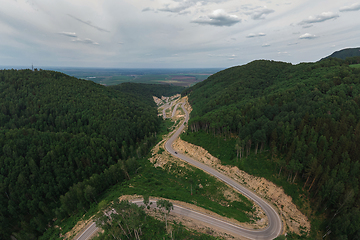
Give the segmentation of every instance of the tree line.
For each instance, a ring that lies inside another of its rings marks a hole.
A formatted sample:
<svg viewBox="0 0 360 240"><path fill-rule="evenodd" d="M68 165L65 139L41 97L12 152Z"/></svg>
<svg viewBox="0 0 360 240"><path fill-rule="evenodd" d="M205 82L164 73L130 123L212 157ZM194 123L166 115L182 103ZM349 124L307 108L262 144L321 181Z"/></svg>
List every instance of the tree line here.
<svg viewBox="0 0 360 240"><path fill-rule="evenodd" d="M150 84L136 83L126 82L128 83L124 83L117 85L108 87L128 94L133 94L138 97L142 98L150 104L155 104L153 100L153 96L160 98L163 96L172 96L180 93L186 88L184 87L171 85L169 84Z"/></svg>

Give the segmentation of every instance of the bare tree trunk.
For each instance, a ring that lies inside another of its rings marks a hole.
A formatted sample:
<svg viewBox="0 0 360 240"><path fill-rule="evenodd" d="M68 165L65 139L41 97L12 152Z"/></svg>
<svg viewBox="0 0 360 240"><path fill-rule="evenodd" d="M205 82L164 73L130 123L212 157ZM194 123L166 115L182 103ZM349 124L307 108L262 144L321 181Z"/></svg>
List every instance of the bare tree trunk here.
<svg viewBox="0 0 360 240"><path fill-rule="evenodd" d="M295 180L298 173L299 172L296 172L292 182L293 184Z"/></svg>
<svg viewBox="0 0 360 240"><path fill-rule="evenodd" d="M132 237L132 233L129 228L127 224L126 225L126 226L128 230L131 237Z"/></svg>
<svg viewBox="0 0 360 240"><path fill-rule="evenodd" d="M315 181L316 177L317 176L315 176L308 190L308 192L309 192L313 185Z"/></svg>
<svg viewBox="0 0 360 240"><path fill-rule="evenodd" d="M166 226L166 231L167 229L167 214L165 213Z"/></svg>
<svg viewBox="0 0 360 240"><path fill-rule="evenodd" d="M247 147L246 145L247 149L247 156L249 156L251 147L251 142L252 142L250 138L247 143Z"/></svg>
<svg viewBox="0 0 360 240"><path fill-rule="evenodd" d="M307 184L309 179L310 179L311 173L307 178L307 179L303 187L303 190L305 188Z"/></svg>
<svg viewBox="0 0 360 240"><path fill-rule="evenodd" d="M136 239L139 240L140 240L139 234L138 233L136 229L134 229L134 234Z"/></svg>

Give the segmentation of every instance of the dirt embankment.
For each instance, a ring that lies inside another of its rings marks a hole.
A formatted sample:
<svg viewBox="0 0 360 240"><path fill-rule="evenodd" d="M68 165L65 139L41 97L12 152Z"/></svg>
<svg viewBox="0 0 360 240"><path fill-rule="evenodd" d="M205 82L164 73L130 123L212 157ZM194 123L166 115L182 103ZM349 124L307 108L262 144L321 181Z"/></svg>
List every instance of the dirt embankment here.
<svg viewBox="0 0 360 240"><path fill-rule="evenodd" d="M304 232L310 232L310 223L305 215L301 213L293 202L291 197L285 194L283 188L277 186L264 178L256 177L249 174L235 167L225 166L221 165L221 161L213 156L204 149L198 146L186 142L178 138L174 143L173 148L184 154L186 154L199 161L216 169L225 174L254 191L260 196L266 199L277 207L280 214L285 224L284 228L284 232L293 232L300 235ZM165 151L160 154L156 154L160 148L164 148L164 144L168 137L164 137L166 138L153 149L153 157L149 160L157 166L162 167L170 161L179 165L183 166L187 165L182 161L172 156ZM188 104L186 96L185 98L186 103L185 107L187 111L191 112L191 106ZM252 227L256 228L263 227L262 223L257 223ZM178 120L181 115L176 114L173 120ZM263 223L267 224L267 220L264 216L265 221ZM256 213L261 215L260 211Z"/></svg>
<svg viewBox="0 0 360 240"><path fill-rule="evenodd" d="M285 194L282 188L263 178L253 176L235 167L224 166L220 164L220 160L214 157L204 149L198 146L186 142L178 138L174 143L173 147L182 153L185 153L197 160L216 169L221 172L229 176L238 182L246 186L250 189L254 191L259 195L277 206L278 210L286 224L285 231L288 232L292 232L301 235L300 229L306 232L310 232L310 223L305 215L300 212L292 201L291 197Z"/></svg>

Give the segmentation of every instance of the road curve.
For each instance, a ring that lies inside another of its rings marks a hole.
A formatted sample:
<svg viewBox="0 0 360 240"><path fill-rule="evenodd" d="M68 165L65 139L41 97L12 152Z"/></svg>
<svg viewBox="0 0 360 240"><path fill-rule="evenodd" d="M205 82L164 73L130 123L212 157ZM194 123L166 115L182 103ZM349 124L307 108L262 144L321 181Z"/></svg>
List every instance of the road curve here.
<svg viewBox="0 0 360 240"><path fill-rule="evenodd" d="M182 103L177 103L174 108L172 114L171 118L172 117L174 117L176 113L176 111L178 108L178 106Z"/></svg>
<svg viewBox="0 0 360 240"><path fill-rule="evenodd" d="M181 106L185 113L185 120L174 134L170 138L165 144L165 149L174 156L179 158L200 169L214 176L220 180L224 182L246 196L260 206L268 217L269 225L265 229L257 230L252 230L244 228L238 227L238 232L235 234L243 236L250 239L273 239L277 237L281 233L282 229L282 222L279 215L269 203L258 196L253 192L243 186L229 177L208 166L197 161L185 155L176 152L172 147L173 142L175 141L185 128L185 123L187 123L189 118L189 114L184 107L184 102Z"/></svg>
<svg viewBox="0 0 360 240"><path fill-rule="evenodd" d="M171 108L171 106L176 102L174 101L171 101L167 102L167 103L163 105L163 109L162 113L163 115L163 119L166 119L167 118L166 114L166 110L170 108ZM179 104L179 102L175 107L171 117L173 117Z"/></svg>
<svg viewBox="0 0 360 240"><path fill-rule="evenodd" d="M232 179L210 167L194 160L180 153L176 153L172 146L173 143L184 129L185 125L188 121L189 115L185 108L184 109L184 102L181 106L185 113L185 120L178 129L165 144L166 150L174 156L183 160L196 167L197 167L221 180L252 200L263 209L269 220L269 224L267 228L259 230L248 229L213 217L178 205L174 204L174 210L171 212L178 214L203 222L205 224L210 225L234 235L235 236L242 236L251 239L273 239L280 235L282 228L282 223L278 214L271 206L271 205L259 197L254 193ZM99 230L96 226L95 222L91 222L87 227L78 237L74 238L78 240L85 240L90 238L93 234ZM132 202L143 206L143 200L133 200ZM174 113L178 107L174 108ZM156 203L152 199L151 202Z"/></svg>
<svg viewBox="0 0 360 240"><path fill-rule="evenodd" d="M162 110L163 115L163 119L164 119L168 118L166 116L166 110L171 107L170 103L167 103L163 105L163 112Z"/></svg>

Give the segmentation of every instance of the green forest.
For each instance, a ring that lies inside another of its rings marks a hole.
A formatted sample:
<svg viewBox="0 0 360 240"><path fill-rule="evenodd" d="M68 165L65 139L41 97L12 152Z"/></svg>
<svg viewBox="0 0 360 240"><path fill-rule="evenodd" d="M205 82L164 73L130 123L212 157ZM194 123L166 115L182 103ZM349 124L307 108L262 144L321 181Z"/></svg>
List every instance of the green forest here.
<svg viewBox="0 0 360 240"><path fill-rule="evenodd" d="M335 52L326 58L339 58L345 60L346 58L353 57L359 57L360 55L360 48L346 48L348 49L343 49Z"/></svg>
<svg viewBox="0 0 360 240"><path fill-rule="evenodd" d="M11 234L18 239L37 239L51 224L52 220L58 218L62 219L79 211L86 211L92 203L97 202L97 198L106 188L129 178L129 173L134 172L138 166L137 159L147 155L149 150L157 140L156 135L163 120L157 116L157 109L149 93L163 94L172 88L148 91L144 96L132 86L130 93L122 87L105 87L93 82L70 77L62 73L35 69L35 71L27 70L0 70L0 77L0 233L0 239L10 239Z"/></svg>
<svg viewBox="0 0 360 240"><path fill-rule="evenodd" d="M360 63L359 56L345 59L330 58L314 63L304 63L293 65L289 63L261 60L254 61L245 65L230 68L213 75L204 81L184 90L182 96L188 95L193 110L188 125L188 131L196 133L204 132L212 136L221 136L224 140L236 138L231 159L245 159L251 154L255 155L265 151L269 151L270 160L277 164L279 172L291 183L296 182L311 195L312 207L319 213L324 214L326 218L322 231L330 239L360 239L360 194L359 190L360 170L360 69L349 66Z"/></svg>
<svg viewBox="0 0 360 240"><path fill-rule="evenodd" d="M133 83L127 82L129 83L124 83L117 85L108 87L128 94L132 94L136 96L141 97L144 101L148 101L149 104L156 104L153 100L152 96L157 96L155 97L161 98L161 96L172 96L182 92L185 88L185 87L178 86L174 86L167 84L149 84L137 83Z"/></svg>

